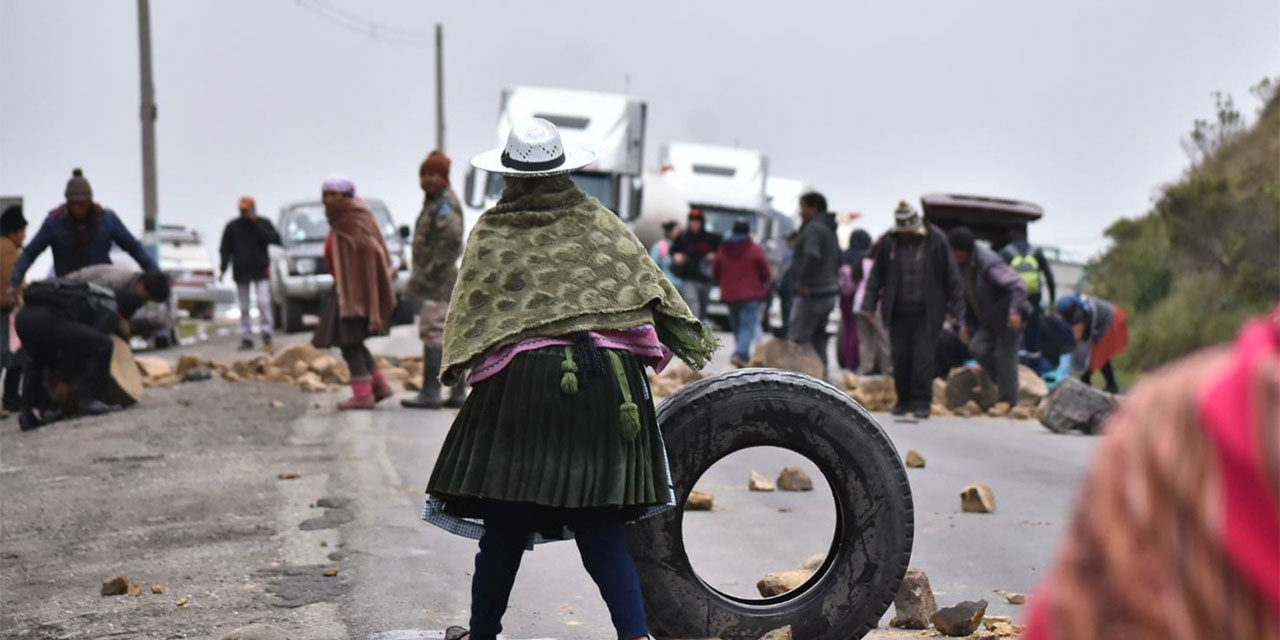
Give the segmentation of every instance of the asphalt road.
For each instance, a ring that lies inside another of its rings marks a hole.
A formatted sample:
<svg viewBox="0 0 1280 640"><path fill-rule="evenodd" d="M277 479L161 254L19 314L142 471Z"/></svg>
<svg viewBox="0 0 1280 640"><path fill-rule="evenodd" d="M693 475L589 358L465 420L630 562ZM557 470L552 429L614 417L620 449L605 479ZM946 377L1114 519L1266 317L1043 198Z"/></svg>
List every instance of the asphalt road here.
<svg viewBox="0 0 1280 640"><path fill-rule="evenodd" d="M0 542L5 628L23 630L16 637L209 637L252 621L272 622L303 638L410 640L439 637L446 625L466 623L475 544L419 521L424 484L455 412L407 410L390 401L374 412L337 414L332 407L343 393L304 395L283 386L213 382L159 391L134 410L103 420L81 420L20 435L11 419L0 430ZM928 459L926 468L909 470L917 516L912 564L927 570L940 604L986 597L994 614L1022 614L990 592L998 588L1030 593L1049 562L1075 490L1098 440L1084 436L1054 436L1033 422L949 418L910 423L877 416L902 453L914 448ZM763 573L793 568L828 546L834 523L830 493L809 461L783 450L751 449L726 458L701 477L698 488L716 494L716 510L686 514L686 544L703 579L729 593L750 596ZM505 622L511 638L610 638L609 618L571 543L554 543L526 554ZM808 465L815 492L750 493L746 489L750 470L773 477L786 464ZM104 599L95 593L100 580L118 571L167 585L166 596ZM961 514L958 492L972 480L989 483L999 503L995 514ZM371 343L374 352L402 356L420 349L411 327ZM197 352L226 362L237 357L232 338L221 338L165 353ZM276 473L289 468L304 472L297 481L278 481ZM168 594L193 595L193 604L179 609ZM329 565L342 570L335 580L316 577ZM279 340L285 344L310 337L295 334ZM284 401L283 409L269 408L272 398Z"/></svg>
<svg viewBox="0 0 1280 640"><path fill-rule="evenodd" d="M1022 607L1007 605L992 589L1031 592L1049 561L1067 517L1075 488L1084 473L1098 439L1052 434L1033 421L943 418L911 423L880 414L876 415L903 455L912 448L927 458L926 468L909 470L917 516L912 565L926 569L941 605L985 597L991 614L1020 616ZM465 624L475 543L443 532L418 520L424 485L455 411L407 411L396 406L366 414L337 416L339 433L359 467L360 507L350 545L362 551L353 598L343 609L355 638L395 630L442 629L451 624ZM733 595L754 596L755 583L767 572L793 568L829 546L834 526L831 495L812 463L795 453L774 449L750 449L725 458L700 479L697 488L716 494L716 510L686 514L686 545L704 580ZM511 637L610 638L608 616L571 543L557 543L526 554L505 623ZM749 472L755 469L773 478L787 464L806 466L815 481L815 492L747 492ZM993 488L998 506L994 514L962 514L959 495L966 483L983 481ZM373 347L379 353L412 353L418 345L403 329ZM880 625L887 628L891 608ZM398 638L419 637L407 631Z"/></svg>

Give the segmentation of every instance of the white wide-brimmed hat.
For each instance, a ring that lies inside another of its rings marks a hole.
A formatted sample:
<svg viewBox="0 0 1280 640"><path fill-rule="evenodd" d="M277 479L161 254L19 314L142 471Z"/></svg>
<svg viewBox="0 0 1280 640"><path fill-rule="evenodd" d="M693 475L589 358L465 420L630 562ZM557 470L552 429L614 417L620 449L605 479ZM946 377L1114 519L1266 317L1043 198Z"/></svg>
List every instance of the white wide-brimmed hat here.
<svg viewBox="0 0 1280 640"><path fill-rule="evenodd" d="M591 151L580 147L564 145L556 126L545 119L533 118L514 123L505 147L484 152L472 158L471 165L486 171L505 175L531 177L558 175L572 172L594 162L595 154Z"/></svg>

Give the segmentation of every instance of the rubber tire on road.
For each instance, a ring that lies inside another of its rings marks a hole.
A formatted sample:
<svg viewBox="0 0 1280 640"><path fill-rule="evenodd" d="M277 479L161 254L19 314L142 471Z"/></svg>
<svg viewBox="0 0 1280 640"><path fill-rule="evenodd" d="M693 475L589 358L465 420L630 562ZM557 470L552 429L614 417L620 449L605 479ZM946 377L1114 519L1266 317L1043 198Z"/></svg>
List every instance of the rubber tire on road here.
<svg viewBox="0 0 1280 640"><path fill-rule="evenodd" d="M628 527L628 544L639 571L652 633L660 637L754 640L771 630L789 625L796 640L845 640L862 637L877 624L898 591L911 554L914 530L912 497L904 466L891 440L863 407L830 385L804 375L772 369L745 369L693 383L659 406L657 414L669 454L677 508ZM832 487L837 509L836 535L824 564L806 584L782 596L757 601L730 597L702 582L691 565L683 543L683 506L695 482L714 463L737 450L758 446L775 446L799 452L813 461Z"/></svg>

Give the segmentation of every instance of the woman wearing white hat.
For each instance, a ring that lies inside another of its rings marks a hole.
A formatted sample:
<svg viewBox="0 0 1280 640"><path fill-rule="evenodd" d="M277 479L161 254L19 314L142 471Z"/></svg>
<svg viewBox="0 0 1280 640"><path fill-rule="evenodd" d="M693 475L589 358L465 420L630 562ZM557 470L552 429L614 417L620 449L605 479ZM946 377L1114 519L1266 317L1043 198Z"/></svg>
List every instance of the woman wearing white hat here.
<svg viewBox="0 0 1280 640"><path fill-rule="evenodd" d="M599 587L620 638L644 638L648 634L638 576L623 542L623 524L674 506L664 451L643 366L662 366L673 353L697 368L704 365L718 346L714 336L695 317L631 231L613 213L578 188L567 174L592 162L592 152L563 145L556 127L545 120L516 122L505 147L475 157L474 166L504 175L507 186L498 204L483 214L471 232L446 321L442 380L448 384L465 375L474 390L453 423L430 477L424 519L453 533L480 540L473 581L470 629L450 628L446 638L495 639L523 551L537 543L575 538L585 567Z"/></svg>

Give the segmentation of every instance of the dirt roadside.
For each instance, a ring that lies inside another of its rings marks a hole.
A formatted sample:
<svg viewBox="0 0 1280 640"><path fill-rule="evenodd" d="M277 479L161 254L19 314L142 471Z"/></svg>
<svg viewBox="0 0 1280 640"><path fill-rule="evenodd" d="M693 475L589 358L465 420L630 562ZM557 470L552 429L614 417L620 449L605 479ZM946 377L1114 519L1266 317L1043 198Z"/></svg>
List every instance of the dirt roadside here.
<svg viewBox="0 0 1280 640"><path fill-rule="evenodd" d="M151 391L138 407L109 416L68 421L22 434L13 418L0 422L0 628L4 637L25 640L65 638L217 638L236 627L257 622L273 624L306 638L346 638L336 605L349 587L345 576L324 577L325 569L340 566L344 509L316 506L328 493L329 477L336 464L326 421L301 418L312 403L330 403L328 395L307 395L285 385L228 383L216 380ZM103 581L119 573L141 587L141 596L100 596ZM278 473L299 472L298 479L281 480Z"/></svg>

